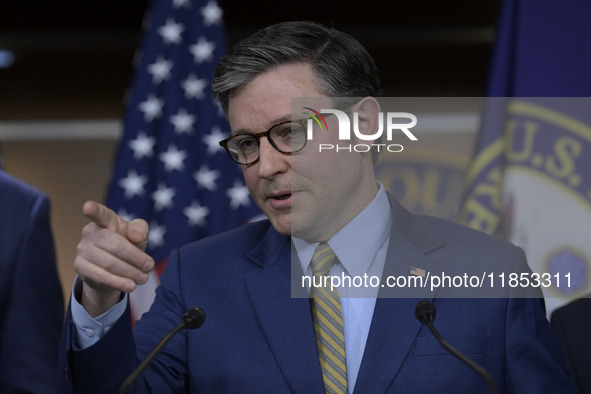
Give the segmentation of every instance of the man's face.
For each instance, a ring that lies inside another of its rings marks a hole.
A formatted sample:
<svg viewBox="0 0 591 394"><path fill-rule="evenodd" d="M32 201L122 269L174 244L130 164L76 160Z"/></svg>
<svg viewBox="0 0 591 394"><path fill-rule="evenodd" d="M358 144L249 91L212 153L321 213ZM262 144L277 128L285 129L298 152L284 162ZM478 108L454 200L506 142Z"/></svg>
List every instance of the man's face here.
<svg viewBox="0 0 591 394"><path fill-rule="evenodd" d="M339 144L336 118L330 115L327 119L329 131L317 132L302 151L289 155L282 154L273 148L266 137L261 138L259 161L252 166L242 166L244 178L251 195L257 204L270 220L275 229L281 234L294 236L312 241L324 241L329 239L369 203L377 191L370 154L326 151L319 152L318 143ZM291 119L291 97L324 97L317 87L311 66L305 62L280 66L258 76L231 96L229 102L228 117L233 133L245 132L253 134L267 130L274 124Z"/></svg>

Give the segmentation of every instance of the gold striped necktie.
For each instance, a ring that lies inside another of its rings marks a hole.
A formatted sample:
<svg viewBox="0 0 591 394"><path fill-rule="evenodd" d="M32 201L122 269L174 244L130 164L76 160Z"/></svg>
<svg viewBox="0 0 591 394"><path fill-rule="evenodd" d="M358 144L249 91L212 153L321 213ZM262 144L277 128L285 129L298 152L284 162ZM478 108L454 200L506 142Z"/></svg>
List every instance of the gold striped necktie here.
<svg viewBox="0 0 591 394"><path fill-rule="evenodd" d="M347 393L347 378L345 348L341 303L337 289L330 290L330 280L327 287L320 287L312 286L310 302L322 374L326 393ZM316 279L316 284L324 283L323 278L328 275L331 268L337 260L333 251L327 243L320 243L315 251L312 261L313 274Z"/></svg>

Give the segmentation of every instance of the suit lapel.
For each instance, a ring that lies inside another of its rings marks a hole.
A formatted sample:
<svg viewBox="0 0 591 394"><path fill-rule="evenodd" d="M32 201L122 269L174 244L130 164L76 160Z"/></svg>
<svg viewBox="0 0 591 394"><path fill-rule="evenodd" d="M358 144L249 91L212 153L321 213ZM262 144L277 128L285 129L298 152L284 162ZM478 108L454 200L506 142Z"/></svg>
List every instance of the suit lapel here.
<svg viewBox="0 0 591 394"><path fill-rule="evenodd" d="M385 393L397 374L419 330L421 325L414 317L414 310L417 300L413 299L381 299L377 299L371 326L355 388L355 393Z"/></svg>
<svg viewBox="0 0 591 394"><path fill-rule="evenodd" d="M376 392L387 392L401 367L421 327L421 323L415 318L415 306L420 299L432 300L432 295L419 294L415 292L392 293L393 289L382 288L377 300L367 341L355 389L355 393ZM390 275L407 277L412 267L423 269L427 272L436 273L438 269L426 254L443 246L441 241L430 236L428 229L422 228L414 216L390 197L394 215L383 278Z"/></svg>
<svg viewBox="0 0 591 394"><path fill-rule="evenodd" d="M262 268L245 275L249 296L263 332L291 391L296 392L324 392L308 298L292 298L290 293L292 266L301 273L300 265L291 263L291 243L288 237L281 236L271 228L263 239L247 257ZM381 294L377 300L371 326L354 392L387 392L401 367L421 327L415 316L415 307L419 298L402 297L392 298L392 294ZM394 216L384 273L384 277L391 275L409 275L412 266L437 274L438 268L429 257L429 253L443 246L442 242L431 236L428 228L422 228L416 217L401 206L390 196ZM420 299L432 299L432 297L421 297Z"/></svg>
<svg viewBox="0 0 591 394"><path fill-rule="evenodd" d="M290 279L291 271L291 243L288 237L281 236L271 228L264 239L247 257L262 267L262 269L250 272L245 278L251 302L268 343L287 382L292 392L322 392L324 389L317 352L308 298L292 298L290 293L291 283Z"/></svg>

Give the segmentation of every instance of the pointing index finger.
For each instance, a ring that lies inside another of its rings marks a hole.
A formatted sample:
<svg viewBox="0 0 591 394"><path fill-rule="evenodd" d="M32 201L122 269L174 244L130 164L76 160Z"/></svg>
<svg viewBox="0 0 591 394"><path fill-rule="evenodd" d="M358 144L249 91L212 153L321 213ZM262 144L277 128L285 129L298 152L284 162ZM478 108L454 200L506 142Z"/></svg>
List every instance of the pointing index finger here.
<svg viewBox="0 0 591 394"><path fill-rule="evenodd" d="M116 214L116 213L105 206L94 201L87 201L83 206L83 214L99 227L106 228L116 232L122 235L125 235L127 230L127 222Z"/></svg>

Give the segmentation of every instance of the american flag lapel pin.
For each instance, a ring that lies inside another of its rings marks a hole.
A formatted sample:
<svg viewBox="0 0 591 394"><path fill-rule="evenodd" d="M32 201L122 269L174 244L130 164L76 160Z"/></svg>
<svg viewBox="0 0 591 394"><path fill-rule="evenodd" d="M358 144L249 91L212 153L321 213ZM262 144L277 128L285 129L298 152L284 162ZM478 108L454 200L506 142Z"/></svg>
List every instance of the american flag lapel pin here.
<svg viewBox="0 0 591 394"><path fill-rule="evenodd" d="M427 272L423 269L415 267L411 267L410 270L410 274L412 275L419 276L424 278L426 273Z"/></svg>

